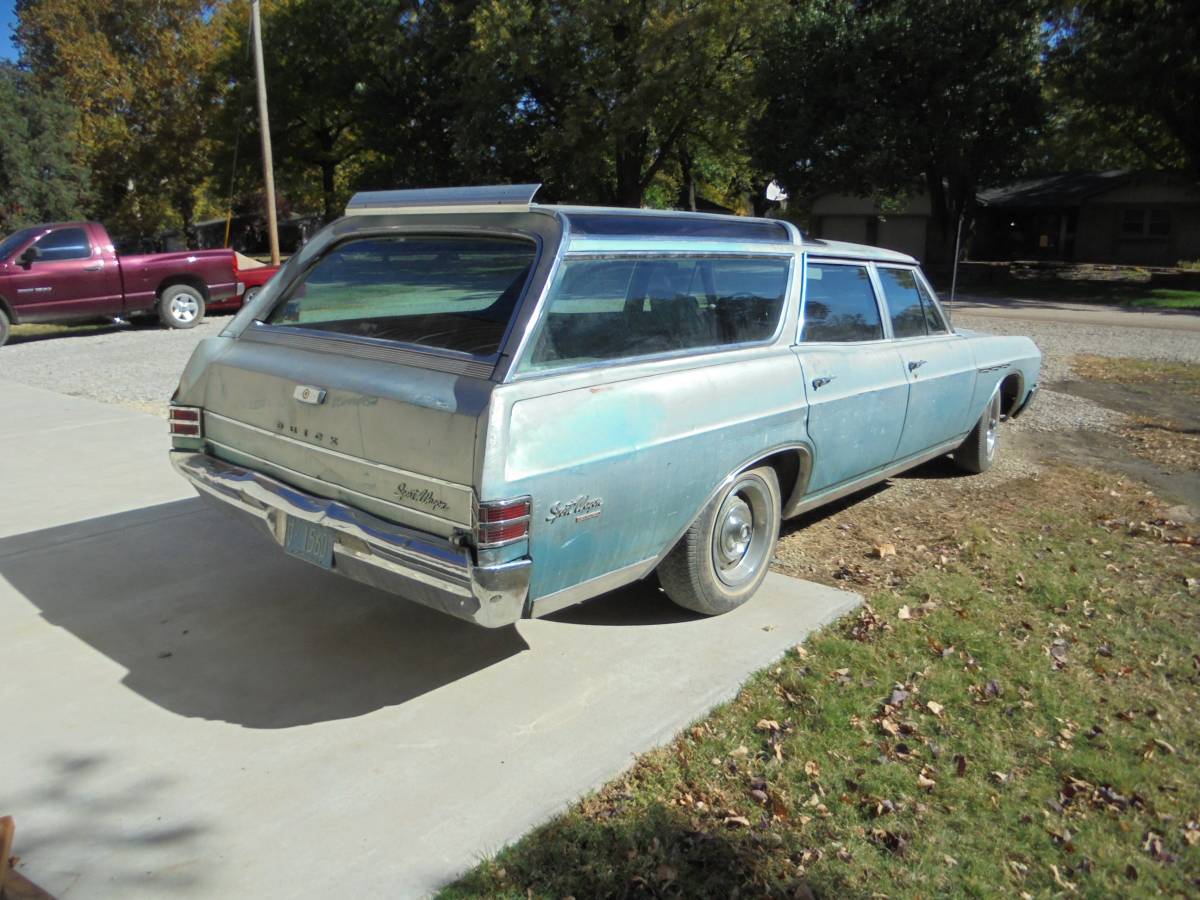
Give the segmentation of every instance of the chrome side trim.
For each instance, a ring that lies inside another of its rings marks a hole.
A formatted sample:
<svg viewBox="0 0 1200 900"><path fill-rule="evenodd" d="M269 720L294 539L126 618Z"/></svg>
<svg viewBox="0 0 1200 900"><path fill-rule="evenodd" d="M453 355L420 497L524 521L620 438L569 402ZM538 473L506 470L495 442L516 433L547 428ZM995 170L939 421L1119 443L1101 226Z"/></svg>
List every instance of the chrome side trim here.
<svg viewBox="0 0 1200 900"><path fill-rule="evenodd" d="M965 433L949 441L871 473L807 498L796 505L791 512L784 515L786 519L803 513L830 502L837 500L950 452L960 446L967 435Z"/></svg>
<svg viewBox="0 0 1200 900"><path fill-rule="evenodd" d="M172 465L206 498L249 518L282 546L285 542L287 519L292 517L328 528L334 533L334 567L333 571L486 627L500 627L517 621L524 612L531 574L531 560L524 558L494 566L476 566L466 549L409 528L391 523L339 502L310 495L254 471L226 463L201 453L175 451L170 454Z"/></svg>
<svg viewBox="0 0 1200 900"><path fill-rule="evenodd" d="M404 365L452 374L480 378L489 378L495 367L495 361L478 361L451 357L431 352L425 352L373 343L366 339L339 337L327 332L307 333L299 329L269 325L255 321L238 337L240 339L306 350Z"/></svg>
<svg viewBox="0 0 1200 900"><path fill-rule="evenodd" d="M531 617L542 617L632 583L639 580L652 572L659 558L650 558L593 578L531 601Z"/></svg>

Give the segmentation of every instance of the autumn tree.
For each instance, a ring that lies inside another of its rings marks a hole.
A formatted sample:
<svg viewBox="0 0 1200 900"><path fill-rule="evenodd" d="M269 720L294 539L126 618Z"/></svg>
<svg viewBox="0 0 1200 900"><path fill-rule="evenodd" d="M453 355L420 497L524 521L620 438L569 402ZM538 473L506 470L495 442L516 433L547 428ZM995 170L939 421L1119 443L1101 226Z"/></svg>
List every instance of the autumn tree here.
<svg viewBox="0 0 1200 900"><path fill-rule="evenodd" d="M73 139L77 117L73 108L54 87L43 88L28 74L9 64L0 66L0 234L32 224L80 217L87 199L89 172L74 151Z"/></svg>
<svg viewBox="0 0 1200 900"><path fill-rule="evenodd" d="M206 0L95 0L84 5L70 0L18 0L16 37L21 62L42 85L58 84L79 115L74 136L94 175L97 215L106 219L120 233L150 234L169 224L181 225L189 234L195 218L197 190L210 173L207 129L212 115L215 92L207 73L213 56L212 32L206 20L212 5Z"/></svg>
<svg viewBox="0 0 1200 900"><path fill-rule="evenodd" d="M798 197L824 188L870 195L895 195L921 189L930 196L939 247L944 253L952 243L956 222L980 186L1005 180L1021 169L1042 123L1040 64L1042 49L1042 6L1033 0L821 0L796 6L773 33L757 81L766 111L756 125L756 159Z"/></svg>
<svg viewBox="0 0 1200 900"><path fill-rule="evenodd" d="M639 207L656 179L688 154L714 153L732 157L743 151L744 123L755 107L750 85L764 27L778 7L772 0L541 0L487 0L472 13L472 90L464 98L458 145L478 171L503 171L548 182L548 196Z"/></svg>

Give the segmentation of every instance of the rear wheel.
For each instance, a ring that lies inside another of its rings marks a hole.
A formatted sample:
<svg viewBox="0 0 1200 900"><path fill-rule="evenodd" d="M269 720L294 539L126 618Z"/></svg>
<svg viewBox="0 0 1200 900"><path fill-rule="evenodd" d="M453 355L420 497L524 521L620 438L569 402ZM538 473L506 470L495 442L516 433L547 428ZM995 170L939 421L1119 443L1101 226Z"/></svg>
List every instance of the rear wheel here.
<svg viewBox="0 0 1200 900"><path fill-rule="evenodd" d="M967 472L975 474L984 472L992 466L998 447L998 429L1001 412L1001 398L998 390L992 397L972 432L953 454L953 459L957 466Z"/></svg>
<svg viewBox="0 0 1200 900"><path fill-rule="evenodd" d="M11 323L4 309L0 307L0 346L3 346L7 341L11 332Z"/></svg>
<svg viewBox="0 0 1200 900"><path fill-rule="evenodd" d="M262 289L260 286L255 286L247 289L243 296L243 305L248 305L255 299Z"/></svg>
<svg viewBox="0 0 1200 900"><path fill-rule="evenodd" d="M174 284L164 289L158 305L159 318L163 325L176 329L186 329L194 327L204 317L205 301L202 292L194 286L185 284Z"/></svg>
<svg viewBox="0 0 1200 900"><path fill-rule="evenodd" d="M766 577L778 535L781 518L780 490L777 475L770 466L743 471L705 509L659 566L657 572L660 583L672 601L685 608L707 615L722 614L740 606L752 597Z"/></svg>

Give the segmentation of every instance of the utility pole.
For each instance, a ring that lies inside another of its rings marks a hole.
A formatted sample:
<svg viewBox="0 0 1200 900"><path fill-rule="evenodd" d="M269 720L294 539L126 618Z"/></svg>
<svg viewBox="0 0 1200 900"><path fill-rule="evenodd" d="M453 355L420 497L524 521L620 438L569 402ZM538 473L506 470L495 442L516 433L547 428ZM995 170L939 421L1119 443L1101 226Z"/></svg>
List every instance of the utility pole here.
<svg viewBox="0 0 1200 900"><path fill-rule="evenodd" d="M252 40L254 53L257 91L257 102L259 115L268 223L268 230L271 264L277 267L280 263L280 257L275 194L271 140L270 136L261 30L260 0L252 0L251 6L252 18Z"/></svg>

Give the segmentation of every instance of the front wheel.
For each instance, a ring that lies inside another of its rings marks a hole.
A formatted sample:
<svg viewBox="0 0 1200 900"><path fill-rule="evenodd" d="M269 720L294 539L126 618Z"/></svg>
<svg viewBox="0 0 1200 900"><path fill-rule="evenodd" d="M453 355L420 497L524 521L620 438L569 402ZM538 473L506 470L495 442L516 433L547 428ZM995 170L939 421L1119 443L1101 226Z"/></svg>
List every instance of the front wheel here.
<svg viewBox="0 0 1200 900"><path fill-rule="evenodd" d="M3 346L7 341L11 333L11 323L4 309L0 307L0 346Z"/></svg>
<svg viewBox="0 0 1200 900"><path fill-rule="evenodd" d="M731 611L751 598L766 577L780 528L781 514L780 490L777 475L772 467L761 467L742 472L709 504L659 566L657 572L660 583L671 600L684 608L707 615L717 615Z"/></svg>
<svg viewBox="0 0 1200 900"><path fill-rule="evenodd" d="M998 429L1001 412L1001 400L999 390L992 397L972 432L953 454L954 461L958 467L969 473L976 474L984 472L993 465L998 447Z"/></svg>
<svg viewBox="0 0 1200 900"><path fill-rule="evenodd" d="M194 327L203 318L205 310L205 301L202 292L193 286L185 284L169 285L163 292L158 305L159 318L163 325L175 329L188 329Z"/></svg>

